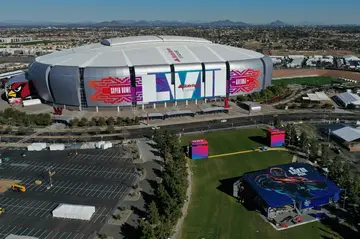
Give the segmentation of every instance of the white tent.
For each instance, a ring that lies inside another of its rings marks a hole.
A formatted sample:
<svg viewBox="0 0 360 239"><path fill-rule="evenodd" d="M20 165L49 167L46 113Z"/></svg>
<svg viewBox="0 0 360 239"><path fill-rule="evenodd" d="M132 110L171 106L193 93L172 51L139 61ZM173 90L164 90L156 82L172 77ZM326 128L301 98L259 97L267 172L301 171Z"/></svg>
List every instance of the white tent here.
<svg viewBox="0 0 360 239"><path fill-rule="evenodd" d="M74 219L85 220L90 220L92 216L95 212L95 207L93 206L76 205L68 204L60 204L57 208L52 211L53 217L60 218Z"/></svg>
<svg viewBox="0 0 360 239"><path fill-rule="evenodd" d="M37 237L23 236L16 235L12 234L8 235L5 239L38 239Z"/></svg>
<svg viewBox="0 0 360 239"><path fill-rule="evenodd" d="M53 145L50 145L49 149L51 150L49 151L64 150L65 149L65 145L63 144L52 144Z"/></svg>

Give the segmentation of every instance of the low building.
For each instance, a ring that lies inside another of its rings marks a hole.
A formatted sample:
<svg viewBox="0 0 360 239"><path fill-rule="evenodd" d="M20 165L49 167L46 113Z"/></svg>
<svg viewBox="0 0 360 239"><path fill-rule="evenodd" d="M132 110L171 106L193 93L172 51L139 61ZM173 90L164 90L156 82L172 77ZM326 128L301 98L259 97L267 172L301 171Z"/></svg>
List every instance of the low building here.
<svg viewBox="0 0 360 239"><path fill-rule="evenodd" d="M346 107L351 104L355 105L355 107L359 107L360 105L360 99L359 95L348 92L344 92L344 93L339 94L334 97L334 100L340 105L344 107Z"/></svg>
<svg viewBox="0 0 360 239"><path fill-rule="evenodd" d="M255 102L247 101L243 101L245 102L241 102L241 106L247 110L251 113L261 112L261 105L259 103Z"/></svg>
<svg viewBox="0 0 360 239"><path fill-rule="evenodd" d="M307 93L307 96L303 97L302 96L302 100L310 103L327 104L325 103L331 104L332 102L332 100L327 96L325 92L317 92L313 93Z"/></svg>
<svg viewBox="0 0 360 239"><path fill-rule="evenodd" d="M269 219L273 219L280 223L285 216L297 212L305 213L311 209L320 210L322 207L339 201L342 190L337 185L322 174L312 165L304 163L288 163L290 164L277 165L263 170L250 172L243 174L240 180L236 181L233 185L233 196L237 198L247 205L255 208L261 213Z"/></svg>
<svg viewBox="0 0 360 239"><path fill-rule="evenodd" d="M355 128L348 126L344 126L340 128L333 131L331 131L331 134L335 140L336 140L343 144L349 151L353 152L360 151L360 128Z"/></svg>

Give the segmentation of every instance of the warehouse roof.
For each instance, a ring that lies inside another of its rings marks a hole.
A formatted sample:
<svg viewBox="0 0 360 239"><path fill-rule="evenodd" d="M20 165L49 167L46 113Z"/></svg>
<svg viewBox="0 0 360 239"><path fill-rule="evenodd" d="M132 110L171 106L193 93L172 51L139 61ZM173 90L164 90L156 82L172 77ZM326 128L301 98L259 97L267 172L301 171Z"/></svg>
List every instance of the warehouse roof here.
<svg viewBox="0 0 360 239"><path fill-rule="evenodd" d="M331 101L331 99L323 92L316 92L314 93L307 93L307 97L303 97L304 100L317 101Z"/></svg>
<svg viewBox="0 0 360 239"><path fill-rule="evenodd" d="M347 142L351 142L360 139L360 130L358 129L347 126L344 127L331 132L333 133L332 134L338 137Z"/></svg>
<svg viewBox="0 0 360 239"><path fill-rule="evenodd" d="M342 93L338 95L337 94L337 98L341 100L343 103L347 105L348 104L360 105L360 97L356 94L351 93L347 92L343 92L345 93Z"/></svg>
<svg viewBox="0 0 360 239"><path fill-rule="evenodd" d="M35 58L38 62L51 65L79 66L82 67L122 67L146 65L150 62L154 65L163 65L178 64L234 61L260 58L265 55L249 50L228 46L213 43L205 39L200 38L176 36L136 36L102 40L100 43L92 44L57 52Z"/></svg>

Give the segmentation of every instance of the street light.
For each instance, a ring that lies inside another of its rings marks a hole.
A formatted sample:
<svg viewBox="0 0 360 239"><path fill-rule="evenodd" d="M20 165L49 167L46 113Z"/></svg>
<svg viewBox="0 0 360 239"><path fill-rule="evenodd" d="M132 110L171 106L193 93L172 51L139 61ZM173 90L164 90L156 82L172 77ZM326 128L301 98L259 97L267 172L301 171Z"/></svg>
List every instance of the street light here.
<svg viewBox="0 0 360 239"><path fill-rule="evenodd" d="M48 168L47 169L47 170L49 178L50 186L47 187L47 189L49 189L53 186L52 182L52 178L55 174L57 172L53 171L50 171L53 169L50 167Z"/></svg>

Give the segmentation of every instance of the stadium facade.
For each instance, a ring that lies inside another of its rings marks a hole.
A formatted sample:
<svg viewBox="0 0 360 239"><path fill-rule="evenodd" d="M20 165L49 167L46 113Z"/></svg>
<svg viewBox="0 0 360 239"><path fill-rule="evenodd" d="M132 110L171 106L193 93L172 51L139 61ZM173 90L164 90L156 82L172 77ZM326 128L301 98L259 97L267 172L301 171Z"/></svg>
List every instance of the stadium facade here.
<svg viewBox="0 0 360 239"><path fill-rule="evenodd" d="M263 89L271 84L273 65L270 58L254 51L216 44L204 39L198 38L174 36L136 36L103 40L99 43L66 50L39 57L30 65L27 78L35 88L39 98L45 102L58 107L74 107L84 110L89 108L126 107L130 106L143 108L160 104L186 102L186 104L212 98L234 97Z"/></svg>

